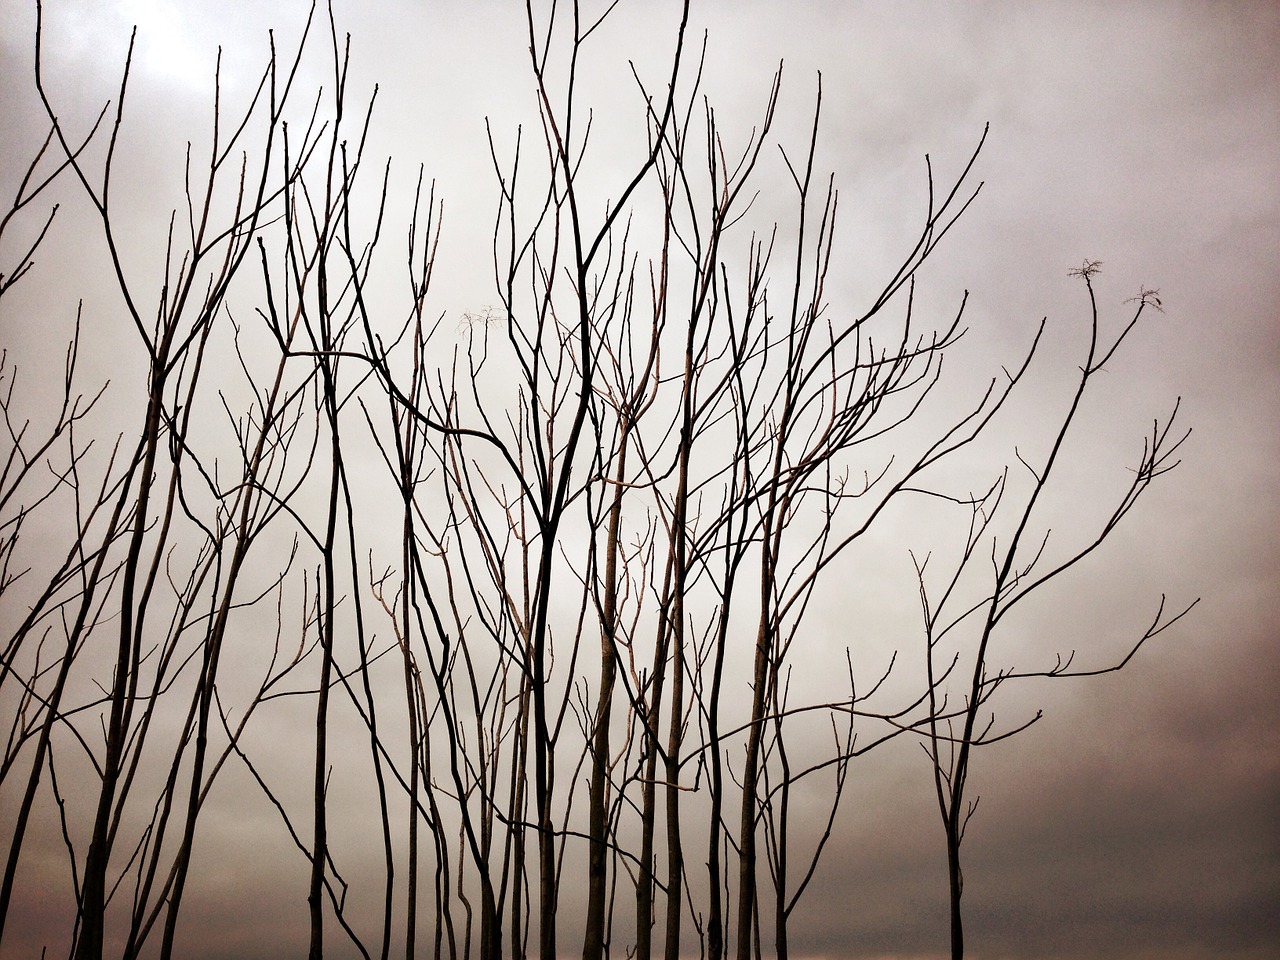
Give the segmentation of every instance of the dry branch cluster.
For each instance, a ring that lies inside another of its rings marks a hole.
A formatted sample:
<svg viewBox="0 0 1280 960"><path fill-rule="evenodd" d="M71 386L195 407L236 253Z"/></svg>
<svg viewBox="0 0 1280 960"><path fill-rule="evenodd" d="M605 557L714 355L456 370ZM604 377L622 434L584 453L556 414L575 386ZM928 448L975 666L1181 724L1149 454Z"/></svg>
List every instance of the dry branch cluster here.
<svg viewBox="0 0 1280 960"><path fill-rule="evenodd" d="M1103 543L1181 444L1166 419L1148 436L1130 486L1099 528L1075 543L1050 541L1037 512L1087 388L1157 296L1145 290L1119 334L1106 334L1086 263L1090 334L1074 391L1039 458L998 467L981 495L948 491L938 467L985 435L1027 373L1036 349L944 423L924 416L946 354L961 337L963 305L940 327L915 318L915 275L974 197L972 159L952 184L927 183L929 206L916 243L869 303L855 311L828 303L838 194L814 169L821 93L809 144L772 153L780 74L752 132L734 142L702 99L685 8L668 75L654 91L637 82L647 148L616 183L594 168L577 62L600 28L575 6L527 16L539 125L491 154L497 184L491 286L459 322L440 316L432 295L443 209L422 175L409 216L391 200L389 168L365 172L371 104L347 102L347 52L330 15L316 14L294 55L272 54L253 99L239 115L220 101L207 155L189 152L185 205L171 220L159 289L135 279L114 198L127 83L88 132L60 121L37 55L36 80L50 124L0 228L0 298L40 275L36 253L58 222L49 195L71 182L92 214L143 371L141 387L111 384L112 404L137 411L122 429L78 383L79 324L53 414L28 424L12 358L0 369L6 430L0 505L5 852L0 935L20 936L19 892L37 876L33 845L62 836L57 891L66 925L50 947L83 958L185 955L183 909L196 910L206 814L218 803L267 811L302 880L281 894L309 915L310 955L555 956L569 948L585 956L787 956L793 913L816 872L856 758L890 739L918 739L932 765L949 861L954 955L962 955L960 843L974 803L966 788L973 748L1026 727L995 724L991 698L1019 678L1092 673L1069 662L1020 672L989 662L988 643L1013 607ZM923 630L899 642L917 677L889 657L864 676L851 652L815 666L844 691L804 700L791 676L813 663L813 598L849 580L840 563L890 507L917 497L954 511L960 554L916 561ZM781 162L791 178L788 222L752 233L753 181L762 162ZM301 55L327 47L332 82L291 124ZM377 272L407 225L407 297L384 288ZM1131 649L1177 620L1162 609Z"/></svg>

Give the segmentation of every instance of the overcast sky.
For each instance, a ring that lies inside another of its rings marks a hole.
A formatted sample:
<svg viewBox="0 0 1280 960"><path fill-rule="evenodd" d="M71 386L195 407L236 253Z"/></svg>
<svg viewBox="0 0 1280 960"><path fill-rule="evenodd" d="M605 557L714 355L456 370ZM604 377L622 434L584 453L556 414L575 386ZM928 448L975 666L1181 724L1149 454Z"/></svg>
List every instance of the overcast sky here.
<svg viewBox="0 0 1280 960"><path fill-rule="evenodd" d="M1085 649L1106 624L1145 625L1163 592L1173 604L1203 598L1191 616L1154 642L1121 674L1034 691L1048 716L1023 736L980 753L974 778L983 802L966 841L965 897L972 956L987 958L1264 959L1280 952L1280 501L1280 8L1269 2L864 3L702 0L694 9L695 36L709 30L707 89L728 124L753 124L777 62L786 62L778 137L804 134L820 70L824 101L818 168L834 170L852 256L832 295L856 298L920 222L926 152L944 173L958 171L989 121L992 128L975 172L986 186L924 278L939 309L968 288L973 336L1000 362L1013 362L1039 319L1078 324L1088 315L1083 286L1067 272L1087 258L1103 262L1095 285L1103 311L1120 318L1141 288L1158 288L1165 311L1141 329L1110 373L1105 402L1122 411L1079 460L1123 471L1150 425L1181 395L1180 419L1193 428L1181 465L1142 503L1110 547L1026 624ZM353 38L353 85L381 84L372 151L392 155L403 173L424 162L448 208L443 248L458 250L440 308L457 313L494 301L483 272L466 268L467 251L483 260L493 187L482 121L489 116L501 138L532 114L520 3L337 2L337 21ZM162 225L173 202L148 193L148 165L177 152L207 124L214 52L220 43L232 82L263 62L266 28L296 37L305 3L47 0L49 73L66 114L81 116L113 95L131 24L138 23L140 47L126 134L138 173L122 180ZM942 957L946 942L943 850L926 767L914 749L868 760L798 925L796 952L834 958ZM11 192L16 164L43 135L31 102L32 3L0 0L0 187ZM655 13L627 16L628 30L587 66L600 77L587 93L599 110L632 95L626 58L653 72L670 50L673 3L629 3ZM306 921L302 907L288 914L230 879L221 908L186 915L193 927L233 916L266 956L265 930ZM0 343L29 359L44 345L29 320L0 312ZM1046 391L1031 406L1047 410L1063 398ZM99 370L115 362L101 352L90 361Z"/></svg>

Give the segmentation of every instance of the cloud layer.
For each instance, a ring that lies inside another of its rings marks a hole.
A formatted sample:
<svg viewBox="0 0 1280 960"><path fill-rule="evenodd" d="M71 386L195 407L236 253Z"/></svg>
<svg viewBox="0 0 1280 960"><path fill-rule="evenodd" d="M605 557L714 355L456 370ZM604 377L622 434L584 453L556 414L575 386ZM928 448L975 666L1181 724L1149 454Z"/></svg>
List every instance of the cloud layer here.
<svg viewBox="0 0 1280 960"><path fill-rule="evenodd" d="M1151 421L1182 396L1181 418L1195 429L1179 466L1098 557L1019 621L1007 655L1025 669L1074 648L1084 664L1104 663L1148 623L1163 592L1173 607L1203 597L1192 616L1155 641L1121 675L1033 687L1006 706L1011 720L1043 706L1047 717L1020 737L979 752L973 779L982 800L965 846L971 955L985 958L1261 960L1280 945L1280 642L1277 471L1280 450L1280 10L1266 4L752 3L697 4L694 35L708 30L707 90L744 138L761 107L775 63L786 62L779 138L804 136L821 70L823 123L818 162L841 184L845 266L836 271L834 300L858 301L901 248L923 209L924 153L948 174L960 168L989 120L992 134L976 171L986 186L922 284L921 299L941 316L969 289L974 383L1014 361L1043 315L1051 322L1048 357L1069 371L1087 302L1068 270L1088 257L1103 261L1099 301L1117 318L1144 286L1159 287L1165 313L1117 362L1090 417L1091 443L1072 452L1082 485L1135 459ZM337 4L339 28L352 32L354 78L382 84L372 148L394 156L401 176L422 162L447 202L442 309L451 318L487 303L486 250L493 194L483 118L509 146L516 118L530 123L532 103L519 17L508 4ZM158 237L167 219L172 161L208 119L213 49L222 43L230 93L242 93L269 22L258 4L50 4L49 60L59 101L81 117L112 96L131 19L143 38L127 128L130 194L116 198ZM946 942L946 861L926 763L914 744L858 764L840 827L803 907L794 952L818 958L942 957ZM192 957L241 957L305 936L305 892L272 852L246 877L234 866L200 876L187 918ZM30 93L31 12L25 3L0 5L0 188L11 193L17 164L44 133ZM626 56L642 78L658 77L669 50L670 12L631 17L591 66L609 78L584 93L602 109L600 156L627 146L607 132L637 102ZM39 296L0 312L0 339L27 363L43 363ZM245 851L278 829L269 816L245 824L230 814L211 817L206 843ZM21 892L14 955L39 948L50 908L36 884ZM816 628L829 655L850 641L834 604ZM1025 406L1028 425L1063 402L1051 376ZM127 376L107 339L88 360L92 372ZM1062 509L1062 535L1088 520L1092 492ZM276 5L280 33L295 36L305 5ZM915 614L910 595L888 635ZM0 794L6 836L14 797ZM127 254L158 271L143 245ZM774 183L785 186L784 170L772 154ZM39 841L59 856L52 830Z"/></svg>

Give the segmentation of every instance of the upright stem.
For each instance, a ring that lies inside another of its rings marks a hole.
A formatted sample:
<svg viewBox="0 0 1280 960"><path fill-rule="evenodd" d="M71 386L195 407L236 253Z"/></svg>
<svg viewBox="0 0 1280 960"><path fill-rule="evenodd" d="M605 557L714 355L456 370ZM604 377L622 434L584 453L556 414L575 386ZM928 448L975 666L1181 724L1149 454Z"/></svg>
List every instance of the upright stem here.
<svg viewBox="0 0 1280 960"><path fill-rule="evenodd" d="M139 489L122 585L121 618L115 668L110 696L111 706L107 730L106 751L102 767L102 780L91 839L85 862L80 904L80 929L74 960L101 960L105 925L106 875L111 853L113 835L110 827L133 705L132 698L139 647L138 632L143 611L137 605L138 579L157 452L162 425L164 370L161 362L152 365Z"/></svg>
<svg viewBox="0 0 1280 960"><path fill-rule="evenodd" d="M620 546L619 537L631 423L624 413L614 478L614 489L607 530L601 623L600 680L592 743L592 768L589 799L589 825L588 902L584 933L583 960L599 960L604 954L605 911L607 890L608 826L608 804L611 708L617 669L615 652L617 625L617 569Z"/></svg>

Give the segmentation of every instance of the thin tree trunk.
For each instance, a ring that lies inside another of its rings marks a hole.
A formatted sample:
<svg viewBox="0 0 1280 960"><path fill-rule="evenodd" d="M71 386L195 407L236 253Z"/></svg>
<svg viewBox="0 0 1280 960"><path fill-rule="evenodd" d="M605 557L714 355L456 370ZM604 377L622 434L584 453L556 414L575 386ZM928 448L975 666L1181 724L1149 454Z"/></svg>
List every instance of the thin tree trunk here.
<svg viewBox="0 0 1280 960"><path fill-rule="evenodd" d="M604 592L601 615L600 683L592 745L592 770L589 799L589 827L588 902L584 933L583 960L600 960L604 955L608 851L608 817L611 708L617 668L615 652L617 625L617 573L621 516L631 424L624 414L616 467L613 499L610 509L605 548Z"/></svg>
<svg viewBox="0 0 1280 960"><path fill-rule="evenodd" d="M160 432L163 397L163 366L159 360L153 362L137 503L134 509L133 528L124 569L121 603L121 620L106 742L106 752L102 766L103 776L90 844L86 856L80 903L80 928L74 960L101 960L105 925L106 875L111 853L110 821L120 777L128 723L133 708L129 698L134 688L137 641L135 617L141 617L141 610L135 610L138 575Z"/></svg>
<svg viewBox="0 0 1280 960"><path fill-rule="evenodd" d="M960 863L960 849L959 840L952 823L947 824L947 845L950 903L950 935L952 960L963 960L964 950L963 922L962 918L961 901L963 882Z"/></svg>

